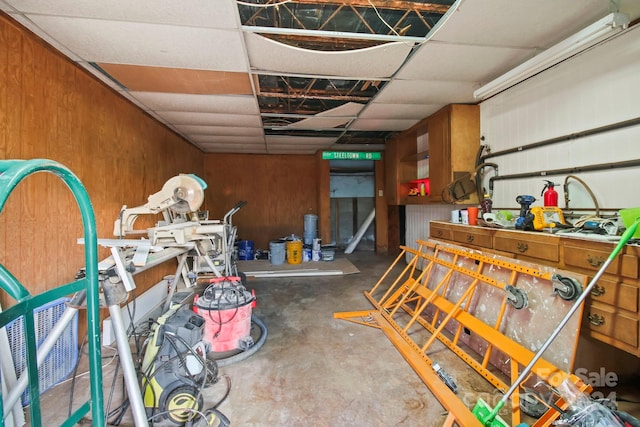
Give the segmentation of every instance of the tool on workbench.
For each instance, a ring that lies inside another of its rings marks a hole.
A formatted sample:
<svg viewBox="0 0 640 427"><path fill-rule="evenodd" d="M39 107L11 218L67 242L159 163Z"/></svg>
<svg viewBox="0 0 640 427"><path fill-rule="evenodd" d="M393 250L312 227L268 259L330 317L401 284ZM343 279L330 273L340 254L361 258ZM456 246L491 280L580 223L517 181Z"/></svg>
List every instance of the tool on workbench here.
<svg viewBox="0 0 640 427"><path fill-rule="evenodd" d="M531 228L529 222L532 222L531 218L527 218L529 213L530 207L536 200L535 196L527 195L519 195L516 197L516 201L520 206L520 214L516 221L515 225L516 229L526 230Z"/></svg>
<svg viewBox="0 0 640 427"><path fill-rule="evenodd" d="M536 206L529 209L529 217L532 219L533 229L539 231L550 228L574 228L566 222L562 211L558 206L548 206L542 207Z"/></svg>
<svg viewBox="0 0 640 427"><path fill-rule="evenodd" d="M479 399L472 411L475 416L482 422L484 426L502 426L506 424L497 416L499 412L515 391L528 376L536 363L558 335L592 290L611 263L635 233L640 223L640 216L637 216L627 229L614 249L605 261L584 290L551 334L533 357L498 403L492 411L489 406L484 400Z"/></svg>

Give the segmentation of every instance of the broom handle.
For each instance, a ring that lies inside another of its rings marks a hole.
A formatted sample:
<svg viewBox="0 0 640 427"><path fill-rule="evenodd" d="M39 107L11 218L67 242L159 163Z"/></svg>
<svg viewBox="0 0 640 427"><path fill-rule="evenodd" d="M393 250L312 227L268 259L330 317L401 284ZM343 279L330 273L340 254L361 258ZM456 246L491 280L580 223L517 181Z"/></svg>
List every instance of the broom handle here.
<svg viewBox="0 0 640 427"><path fill-rule="evenodd" d="M613 260L635 233L640 222L640 218L637 218L633 224L627 229L614 249L583 292L539 350L535 354L534 356L505 394L485 421L485 425L493 420L509 398L525 378L530 372L535 364L541 357L544 352L551 344L569 320L589 294L591 290L598 281Z"/></svg>

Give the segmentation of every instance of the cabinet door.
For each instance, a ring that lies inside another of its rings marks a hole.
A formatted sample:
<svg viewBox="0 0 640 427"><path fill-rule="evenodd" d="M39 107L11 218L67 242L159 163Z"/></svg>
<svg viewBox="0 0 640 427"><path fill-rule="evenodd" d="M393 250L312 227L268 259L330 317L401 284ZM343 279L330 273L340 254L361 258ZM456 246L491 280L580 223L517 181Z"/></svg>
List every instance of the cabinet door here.
<svg viewBox="0 0 640 427"><path fill-rule="evenodd" d="M450 148L450 120L449 109L445 108L432 115L428 120L429 148L429 173L431 192L430 201L442 201L442 191L451 181Z"/></svg>

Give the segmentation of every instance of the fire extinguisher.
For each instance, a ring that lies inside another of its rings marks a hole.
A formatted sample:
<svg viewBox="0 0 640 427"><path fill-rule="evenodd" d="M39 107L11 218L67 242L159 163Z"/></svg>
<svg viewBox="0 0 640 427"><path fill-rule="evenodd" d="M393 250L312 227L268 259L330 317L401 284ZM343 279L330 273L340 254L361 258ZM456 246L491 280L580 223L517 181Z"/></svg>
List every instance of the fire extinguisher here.
<svg viewBox="0 0 640 427"><path fill-rule="evenodd" d="M558 194L554 188L555 184L550 181L546 180L545 179L546 183L542 191L541 196L543 196L544 202L545 207L549 206L558 207Z"/></svg>

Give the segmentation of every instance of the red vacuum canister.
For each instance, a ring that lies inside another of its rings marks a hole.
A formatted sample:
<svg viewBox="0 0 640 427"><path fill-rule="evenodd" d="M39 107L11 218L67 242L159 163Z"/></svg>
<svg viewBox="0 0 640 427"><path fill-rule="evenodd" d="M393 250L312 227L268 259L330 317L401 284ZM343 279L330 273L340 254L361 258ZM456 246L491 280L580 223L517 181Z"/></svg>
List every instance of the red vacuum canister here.
<svg viewBox="0 0 640 427"><path fill-rule="evenodd" d="M546 183L542 191L541 196L543 196L544 202L545 207L558 207L558 194L554 188L555 184L553 182L546 180Z"/></svg>

